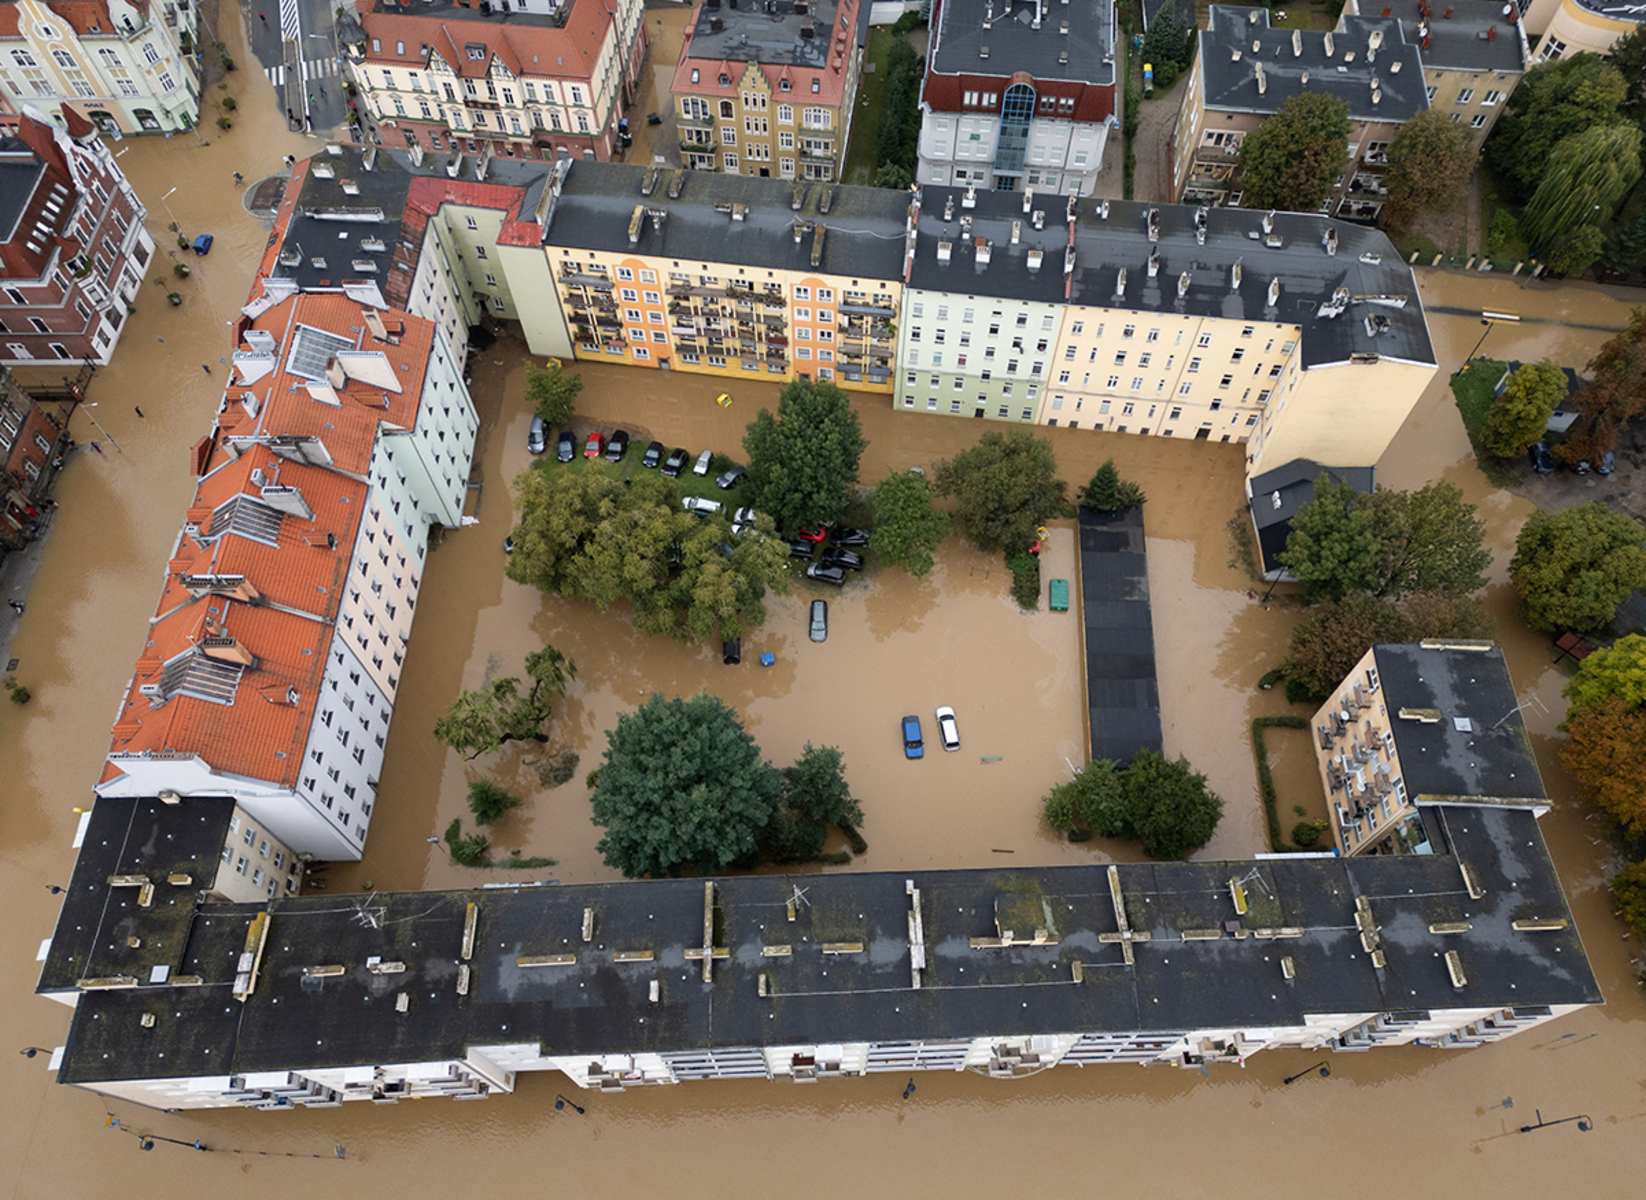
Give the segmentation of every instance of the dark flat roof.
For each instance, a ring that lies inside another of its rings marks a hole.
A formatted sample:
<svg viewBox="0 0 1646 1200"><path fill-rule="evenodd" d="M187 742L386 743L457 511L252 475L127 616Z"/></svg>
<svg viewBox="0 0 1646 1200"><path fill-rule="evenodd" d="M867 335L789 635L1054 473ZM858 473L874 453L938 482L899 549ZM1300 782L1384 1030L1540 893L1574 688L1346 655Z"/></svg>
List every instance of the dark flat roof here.
<svg viewBox="0 0 1646 1200"><path fill-rule="evenodd" d="M1407 791L1414 797L1540 800L1546 795L1501 647L1493 645L1479 650L1431 644L1378 644L1373 650ZM1401 710L1426 710L1440 714L1436 722L1401 717Z"/></svg>
<svg viewBox="0 0 1646 1200"><path fill-rule="evenodd" d="M1284 550L1291 526L1291 520L1299 508L1312 500L1315 480L1323 473L1335 482L1347 482L1364 494L1375 490L1376 467L1326 467L1307 459L1297 459L1250 479L1250 509L1260 545L1264 572L1282 569L1277 556Z"/></svg>
<svg viewBox="0 0 1646 1200"><path fill-rule="evenodd" d="M1129 763L1139 750L1162 751L1162 734L1142 509L1135 507L1108 514L1081 505L1079 512L1081 611L1084 624L1091 758Z"/></svg>
<svg viewBox="0 0 1646 1200"><path fill-rule="evenodd" d="M929 56L929 70L949 75L962 74L1006 76L1025 71L1036 80L1075 80L1102 86L1114 84L1114 9L1106 0L1069 0L1065 3L1030 0L942 0L938 27ZM1038 9L1042 27L1033 28ZM1067 52L1067 62L1059 62L1059 54Z"/></svg>
<svg viewBox="0 0 1646 1200"><path fill-rule="evenodd" d="M718 60L780 64L819 69L825 67L842 18L840 0L810 0L804 12L797 12L794 0L713 0L698 7L688 50L692 60ZM861 25L847 17L848 44L854 47L860 42L870 8L868 0L860 0L859 13L863 19ZM810 37L801 32L808 26L814 31Z"/></svg>
<svg viewBox="0 0 1646 1200"><path fill-rule="evenodd" d="M1472 71L1523 72L1527 66L1523 28L1519 23L1510 24L1502 3L1491 0L1449 0L1443 5L1435 5L1433 15L1425 19L1413 12L1405 13L1399 17L1407 42L1420 46L1423 62L1428 69L1455 69ZM1429 43L1423 46L1424 28Z"/></svg>
<svg viewBox="0 0 1646 1200"><path fill-rule="evenodd" d="M386 289L412 175L408 160L378 150L368 171L365 166L362 146L342 143L312 156L282 246L284 257L296 257L296 261L278 261L269 275L295 281L300 289L340 288L344 279L367 279ZM330 169L331 178L315 173ZM344 183L355 189L353 194L345 190ZM425 173L433 174L433 163Z"/></svg>

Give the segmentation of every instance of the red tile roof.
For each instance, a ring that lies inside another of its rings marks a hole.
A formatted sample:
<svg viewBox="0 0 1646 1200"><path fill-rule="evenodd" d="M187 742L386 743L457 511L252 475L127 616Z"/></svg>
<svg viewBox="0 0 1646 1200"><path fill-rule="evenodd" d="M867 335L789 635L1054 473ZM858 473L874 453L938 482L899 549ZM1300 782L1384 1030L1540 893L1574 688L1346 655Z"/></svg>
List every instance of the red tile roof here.
<svg viewBox="0 0 1646 1200"><path fill-rule="evenodd" d="M614 17L600 0L574 0L563 29L544 24L517 24L451 12L371 11L371 0L359 4L361 23L367 37L365 64L385 64L425 67L431 54L438 54L459 76L487 78L493 56L501 60L515 76L580 80L590 79ZM472 60L466 52L469 44L485 46L485 58Z"/></svg>

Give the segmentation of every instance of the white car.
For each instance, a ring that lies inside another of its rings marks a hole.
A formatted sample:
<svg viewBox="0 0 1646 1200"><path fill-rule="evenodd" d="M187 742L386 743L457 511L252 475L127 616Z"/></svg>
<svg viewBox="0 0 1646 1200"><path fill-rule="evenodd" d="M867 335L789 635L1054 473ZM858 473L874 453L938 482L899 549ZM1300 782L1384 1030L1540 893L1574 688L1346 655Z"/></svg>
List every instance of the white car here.
<svg viewBox="0 0 1646 1200"><path fill-rule="evenodd" d="M714 452L705 449L698 457L693 467L693 474L700 476L708 476Z"/></svg>
<svg viewBox="0 0 1646 1200"><path fill-rule="evenodd" d="M718 513L724 508L720 502L704 498L689 496L682 500L684 510L703 516Z"/></svg>
<svg viewBox="0 0 1646 1200"><path fill-rule="evenodd" d="M734 514L731 530L734 537L740 536L754 525L757 514L753 508L745 506L737 509Z"/></svg>
<svg viewBox="0 0 1646 1200"><path fill-rule="evenodd" d="M952 707L944 706L936 709L936 716L939 739L944 751L957 751L960 747L960 742L955 714Z"/></svg>

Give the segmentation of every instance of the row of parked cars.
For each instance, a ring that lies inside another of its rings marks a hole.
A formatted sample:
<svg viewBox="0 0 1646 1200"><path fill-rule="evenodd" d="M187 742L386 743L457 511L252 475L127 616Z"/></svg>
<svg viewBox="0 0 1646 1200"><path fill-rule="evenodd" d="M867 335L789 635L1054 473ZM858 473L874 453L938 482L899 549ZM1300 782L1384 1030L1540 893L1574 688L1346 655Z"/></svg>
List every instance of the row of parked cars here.
<svg viewBox="0 0 1646 1200"><path fill-rule="evenodd" d="M935 711L940 743L945 751L957 751L960 747L957 722L953 708L948 706L940 706ZM905 756L910 759L918 759L924 756L923 732L918 714L903 716L901 723Z"/></svg>
<svg viewBox="0 0 1646 1200"><path fill-rule="evenodd" d="M1552 474L1557 464L1547 443L1540 441L1529 449L1529 457L1532 468L1537 474ZM1600 475L1611 475L1615 469L1615 458L1613 452L1607 450L1594 465L1589 460L1580 460L1574 467L1575 474L1588 475L1592 469Z"/></svg>
<svg viewBox="0 0 1646 1200"><path fill-rule="evenodd" d="M608 439L602 431L591 431L584 444L584 456L588 459L604 458L614 464L623 460L632 441L626 430L616 429ZM664 456L665 446L661 442L651 441L643 454L641 466L647 469L660 468L664 477L675 478L682 474L693 455L684 448L676 448ZM547 448L547 427L542 418L533 416L528 437L528 449L534 455L544 453ZM569 428L559 434L556 456L561 463L572 462L576 453L576 437ZM746 473L746 469L735 465L718 477L715 483L722 489L731 489ZM696 457L691 469L696 476L708 476L714 455L712 451L706 450Z"/></svg>

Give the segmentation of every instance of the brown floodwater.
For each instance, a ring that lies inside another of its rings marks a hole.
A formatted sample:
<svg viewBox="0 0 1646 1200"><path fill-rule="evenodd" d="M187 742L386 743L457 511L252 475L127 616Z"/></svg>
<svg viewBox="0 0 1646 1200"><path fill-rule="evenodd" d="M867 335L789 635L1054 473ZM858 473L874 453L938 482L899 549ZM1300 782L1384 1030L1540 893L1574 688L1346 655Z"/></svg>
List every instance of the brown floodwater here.
<svg viewBox="0 0 1646 1200"><path fill-rule="evenodd" d="M901 1077L834 1081L804 1090L761 1082L704 1083L611 1096L577 1093L588 1114L554 1110L557 1077L523 1075L518 1093L480 1103L168 1115L117 1105L127 1127L243 1153L200 1154L162 1141L147 1155L106 1121L99 1097L53 1084L43 1062L0 1051L0 1195L28 1197L225 1189L253 1198L324 1187L589 1196L660 1186L685 1199L779 1189L795 1196L1070 1193L1246 1197L1290 1187L1326 1195L1563 1194L1583 1188L1624 1194L1646 1166L1646 1004L1632 977L1640 947L1623 937L1606 892L1612 857L1555 760L1563 668L1518 622L1503 575L1526 502L1490 488L1474 467L1443 377L1430 389L1382 463L1382 480L1400 488L1450 478L1482 509L1498 559L1489 598L1556 808L1543 823L1609 1004L1494 1047L1459 1054L1403 1048L1330 1059L1332 1077L1279 1082L1314 1059L1281 1051L1211 1073L1067 1068L1016 1081L924 1073L906 1101ZM723 667L717 651L635 636L622 616L546 598L503 579L501 541L511 526L507 481L527 461L518 346L505 341L480 356L474 390L485 423L476 468L478 525L449 534L430 560L366 862L332 870L332 886L437 887L474 881L423 840L463 811L465 785L477 771L519 788L530 802L498 827L499 850L555 856L561 865L525 878L605 878L583 784L614 718L652 693L714 692L740 711L770 759L787 763L810 741L840 746L867 814L862 870L1101 861L1128 846L1058 843L1037 822L1038 797L1080 761L1086 737L1075 616L1017 612L1000 563L950 538L926 580L873 569L844 589L772 598L768 622L745 640L743 666ZM164 229L163 192L185 232L217 235L173 311L148 291L90 397L124 453L78 454L62 478L60 512L13 651L34 702L1 713L0 1008L13 1046L62 1043L68 1011L32 996L36 949L57 915L46 886L67 880L76 807L86 805L190 489L186 455L219 398L228 331L266 237L231 184L234 169L254 180L318 143L285 133L262 74L244 69L231 80L241 119L232 133L121 143L122 163ZM1228 804L1209 854L1246 855L1264 846L1248 728L1251 716L1287 710L1283 697L1254 685L1281 657L1298 608L1278 600L1260 606L1232 557L1224 525L1241 504L1241 456L1232 448L1049 429L1066 480L1077 486L1109 455L1148 492L1149 555L1166 750L1187 755ZM551 790L538 783L534 746L463 763L429 736L435 716L459 688L520 669L522 655L547 641L571 655L580 673L550 727L554 744L582 756L574 780ZM740 387L730 411L711 403L717 387L691 377L585 368L580 421L730 453L770 386ZM1597 288L1518 289L1512 280L1428 274L1422 288L1431 305L1505 309L1552 322L1493 329L1485 353L1580 363L1627 315L1627 303ZM894 414L886 398L862 397L866 482L955 453L976 439L979 424ZM1285 829L1320 803L1305 739L1284 732L1271 741ZM898 749L897 717L955 706L964 749L908 763ZM1430 321L1447 371L1481 334L1477 318L1437 313ZM1073 578L1074 533L1057 524L1044 574ZM802 614L814 593L831 602L829 641L809 643ZM1589 1113L1594 1132L1568 1124L1520 1136L1536 1108L1548 1119ZM1385 1146L1370 1164L1351 1161L1353 1140L1378 1129Z"/></svg>

